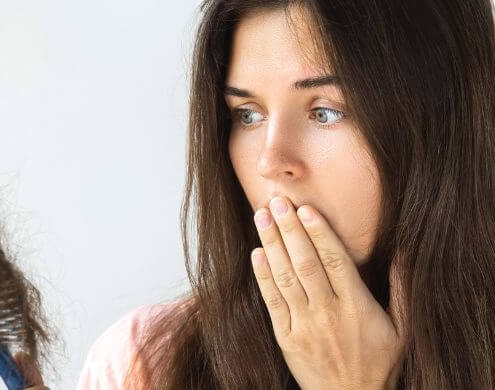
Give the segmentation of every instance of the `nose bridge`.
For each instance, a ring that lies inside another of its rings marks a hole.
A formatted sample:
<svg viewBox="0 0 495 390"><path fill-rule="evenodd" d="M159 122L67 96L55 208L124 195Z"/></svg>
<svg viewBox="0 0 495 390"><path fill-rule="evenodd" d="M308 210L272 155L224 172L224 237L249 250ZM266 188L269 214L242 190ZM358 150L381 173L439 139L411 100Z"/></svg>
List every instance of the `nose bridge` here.
<svg viewBox="0 0 495 390"><path fill-rule="evenodd" d="M272 146L277 147L284 146L288 146L296 133L295 124L295 120L290 110L284 109L286 110L280 110L269 116L267 128L264 142L264 146L268 147Z"/></svg>
<svg viewBox="0 0 495 390"><path fill-rule="evenodd" d="M258 160L258 170L262 175L267 176L275 175L285 171L291 171L296 170L302 159L301 155L303 150L301 134L303 130L301 124L297 119L293 109L289 107L269 114L268 121L264 135Z"/></svg>

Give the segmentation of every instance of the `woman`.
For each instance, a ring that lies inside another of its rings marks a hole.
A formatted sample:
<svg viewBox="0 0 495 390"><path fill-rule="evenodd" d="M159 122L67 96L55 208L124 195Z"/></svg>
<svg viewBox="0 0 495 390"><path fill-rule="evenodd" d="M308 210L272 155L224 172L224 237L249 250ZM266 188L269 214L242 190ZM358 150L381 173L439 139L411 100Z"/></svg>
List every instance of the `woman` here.
<svg viewBox="0 0 495 390"><path fill-rule="evenodd" d="M495 254L495 34L493 10L489 0L434 0L413 2L334 0L205 0L193 54L186 191L181 215L186 265L192 292L171 302L137 308L106 331L91 348L78 389L312 389L327 388L490 389L495 387ZM196 207L197 264L192 268L188 230L191 201ZM286 215L277 215L275 197L286 202ZM270 226L264 228L256 223L263 212ZM305 222L304 210L312 213L312 221Z"/></svg>

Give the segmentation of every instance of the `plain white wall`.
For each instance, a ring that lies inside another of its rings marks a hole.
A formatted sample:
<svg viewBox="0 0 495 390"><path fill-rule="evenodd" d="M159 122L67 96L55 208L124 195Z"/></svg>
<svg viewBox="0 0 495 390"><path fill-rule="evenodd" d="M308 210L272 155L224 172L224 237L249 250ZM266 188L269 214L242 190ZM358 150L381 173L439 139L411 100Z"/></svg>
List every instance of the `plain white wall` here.
<svg viewBox="0 0 495 390"><path fill-rule="evenodd" d="M139 0L0 0L0 203L2 223L6 225L9 248L18 255L20 264L42 292L45 306L53 323L62 331L65 347L55 351L53 361L60 375L45 378L52 389L73 389L90 346L107 327L136 306L168 299L188 288L180 236L179 217L185 170L188 76L193 34L199 15L199 0L167 1Z"/></svg>

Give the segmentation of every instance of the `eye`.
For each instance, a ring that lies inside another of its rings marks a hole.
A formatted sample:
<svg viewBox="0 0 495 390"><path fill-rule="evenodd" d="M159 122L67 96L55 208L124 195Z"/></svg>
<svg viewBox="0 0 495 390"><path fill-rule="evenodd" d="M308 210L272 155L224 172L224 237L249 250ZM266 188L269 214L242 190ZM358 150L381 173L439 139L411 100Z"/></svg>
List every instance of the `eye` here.
<svg viewBox="0 0 495 390"><path fill-rule="evenodd" d="M316 120L316 121L320 127L327 128L333 127L341 119L347 117L344 112L326 107L319 107L312 110L311 111L310 119ZM263 115L256 111L246 108L232 109L233 118L235 122L240 122L242 127L249 127L256 124L256 117L260 121L264 119Z"/></svg>
<svg viewBox="0 0 495 390"><path fill-rule="evenodd" d="M316 121L324 127L328 127L332 126L339 120L347 116L344 112L326 107L319 107L312 110L312 115L311 113L310 119L316 119ZM332 117L337 117L337 119L332 119ZM330 120L330 122L326 121Z"/></svg>
<svg viewBox="0 0 495 390"><path fill-rule="evenodd" d="M257 113L258 120L259 119L263 119L263 116L259 113L253 110L249 109L244 109L240 108L242 109L236 109L233 111L234 117L236 120L240 120L242 125L247 126L248 126L252 125L255 119Z"/></svg>

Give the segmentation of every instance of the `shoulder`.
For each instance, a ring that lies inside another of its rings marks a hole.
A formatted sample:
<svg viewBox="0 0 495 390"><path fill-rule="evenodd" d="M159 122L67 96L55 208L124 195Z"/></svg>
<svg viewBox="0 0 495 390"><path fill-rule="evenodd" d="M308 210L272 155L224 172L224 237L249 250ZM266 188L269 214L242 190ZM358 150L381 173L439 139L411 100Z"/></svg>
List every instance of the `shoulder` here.
<svg viewBox="0 0 495 390"><path fill-rule="evenodd" d="M169 312L182 301L179 300L166 303L140 306L130 311L112 325L99 336L91 347L89 351L78 382L77 390L96 390L103 389L107 390L122 389L124 377L128 369L133 356L137 350L138 342L143 333L145 326L151 318L157 315L164 315Z"/></svg>

